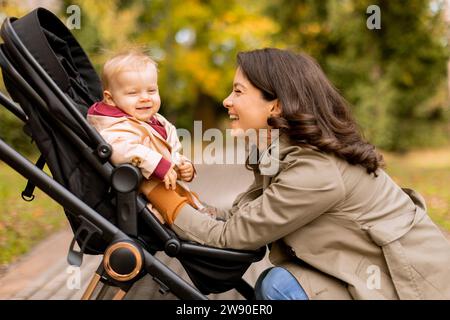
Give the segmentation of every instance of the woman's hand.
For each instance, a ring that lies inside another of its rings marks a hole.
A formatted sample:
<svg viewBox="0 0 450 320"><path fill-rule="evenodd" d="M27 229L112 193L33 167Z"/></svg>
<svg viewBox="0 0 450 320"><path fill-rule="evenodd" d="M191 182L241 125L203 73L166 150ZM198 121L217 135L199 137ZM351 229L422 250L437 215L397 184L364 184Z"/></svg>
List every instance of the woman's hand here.
<svg viewBox="0 0 450 320"><path fill-rule="evenodd" d="M193 179L194 173L194 168L191 162L187 161L185 161L178 165L178 169L180 174L180 179L184 181L189 182Z"/></svg>
<svg viewBox="0 0 450 320"><path fill-rule="evenodd" d="M207 205L201 209L197 210L200 212L208 215L213 218L216 218L217 213L217 209L214 207Z"/></svg>
<svg viewBox="0 0 450 320"><path fill-rule="evenodd" d="M167 190L172 189L170 190L175 190L176 188L177 173L176 172L172 166L168 171L164 177L163 181Z"/></svg>

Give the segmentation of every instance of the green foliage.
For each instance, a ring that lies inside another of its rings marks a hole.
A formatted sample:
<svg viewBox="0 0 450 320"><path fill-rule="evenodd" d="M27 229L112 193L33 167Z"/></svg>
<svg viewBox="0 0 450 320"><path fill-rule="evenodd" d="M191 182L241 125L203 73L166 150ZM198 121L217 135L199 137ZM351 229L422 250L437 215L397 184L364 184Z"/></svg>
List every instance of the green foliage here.
<svg viewBox="0 0 450 320"><path fill-rule="evenodd" d="M14 258L28 251L34 245L50 233L60 228L67 223L61 207L41 191L37 189L35 192L35 199L31 202L26 202L22 200L20 195L26 184L26 180L13 170L0 161L0 203L2 207L2 211L0 215L0 267L4 264L12 262Z"/></svg>
<svg viewBox="0 0 450 320"><path fill-rule="evenodd" d="M395 181L400 186L413 188L425 197L427 205L427 211L432 219L434 221L445 230L450 231L450 188L448 184L450 180L450 149L448 144L447 146L439 149L423 149L403 154L388 153L384 154L386 160L387 166L386 170Z"/></svg>
<svg viewBox="0 0 450 320"><path fill-rule="evenodd" d="M442 2L416 0L405 2L395 1L349 0L343 1L331 0L326 2L281 0L272 2L272 8L281 8L281 11L269 10L282 25L281 32L274 37L283 43L288 43L297 50L302 50L313 55L320 63L332 81L349 101L360 124L368 140L385 149L404 151L416 146L437 145L450 139L446 126L449 107L447 93L446 64L448 59L446 26L442 19ZM366 10L369 5L379 5L381 12L381 29L369 30L366 25ZM432 2L435 6L435 12L429 8Z"/></svg>
<svg viewBox="0 0 450 320"><path fill-rule="evenodd" d="M22 121L17 118L10 112L4 108L0 108L0 117L1 121L0 132L0 138L5 141L9 145L14 147L18 152L28 155L36 154L37 150L36 146L31 143L31 138L26 135L23 131L23 125Z"/></svg>

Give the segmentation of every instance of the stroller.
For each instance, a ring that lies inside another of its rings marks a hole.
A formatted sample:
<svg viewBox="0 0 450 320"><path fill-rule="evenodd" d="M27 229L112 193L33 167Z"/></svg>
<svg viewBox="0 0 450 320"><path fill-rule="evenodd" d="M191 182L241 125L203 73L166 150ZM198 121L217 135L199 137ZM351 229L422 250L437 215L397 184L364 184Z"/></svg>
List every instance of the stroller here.
<svg viewBox="0 0 450 320"><path fill-rule="evenodd" d="M236 289L245 299L254 299L254 290L242 277L250 265L264 257L266 248L250 251L218 249L179 239L175 233L160 222L147 207L146 199L137 192L142 176L140 171L130 164L115 166L110 163L111 148L85 119L88 107L102 98L101 84L97 75L84 51L68 29L54 14L44 8L38 8L22 18L7 18L2 25L0 34L4 42L0 46L0 62L5 86L11 97L20 107L0 92L0 103L24 122L24 132L34 140L41 154L35 165L0 139L0 159L28 179L28 186L22 194L23 199L31 197L35 185L63 206L74 235L68 254L68 262L73 265L81 266L84 254L103 255L103 259L81 299L100 299L99 287L115 287L117 291L113 299L123 299L134 283L148 273L160 286L163 291L172 293L180 299L207 299L206 295ZM162 250L169 256L178 259L195 286L192 286L158 259L155 254ZM46 162L52 177L42 171Z"/></svg>

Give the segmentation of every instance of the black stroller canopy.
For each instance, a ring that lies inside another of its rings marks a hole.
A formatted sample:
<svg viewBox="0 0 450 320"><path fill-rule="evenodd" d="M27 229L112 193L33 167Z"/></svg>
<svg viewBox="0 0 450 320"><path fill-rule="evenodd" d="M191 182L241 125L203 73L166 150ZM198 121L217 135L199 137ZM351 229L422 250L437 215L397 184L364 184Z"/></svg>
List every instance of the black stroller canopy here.
<svg viewBox="0 0 450 320"><path fill-rule="evenodd" d="M102 98L101 84L98 76L86 54L78 42L64 24L54 14L47 10L42 8L38 8L20 19L16 19L12 20L13 27L22 42L27 48L36 60L64 92L68 91L70 87L76 84L81 92L76 93L83 95L84 100L88 97L90 101L85 101L88 105Z"/></svg>

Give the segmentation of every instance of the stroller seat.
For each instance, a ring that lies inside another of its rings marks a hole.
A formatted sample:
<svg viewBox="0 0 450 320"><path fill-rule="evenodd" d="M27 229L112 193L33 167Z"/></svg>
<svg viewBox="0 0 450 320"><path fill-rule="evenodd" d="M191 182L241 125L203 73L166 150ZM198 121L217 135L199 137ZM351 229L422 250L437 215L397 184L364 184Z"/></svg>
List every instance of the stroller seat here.
<svg viewBox="0 0 450 320"><path fill-rule="evenodd" d="M0 139L0 158L36 186L62 205L74 233L68 256L68 263L80 266L84 254L102 254L103 259L83 298L90 299L99 283L120 288L116 298L122 298L135 282L146 274L150 274L165 290L171 291L180 299L207 299L206 294L224 292L234 288L248 299L254 298L253 288L243 280L242 276L251 264L262 259L266 250L265 246L255 251L229 250L209 247L179 239L175 233L160 222L147 207L146 199L137 192L142 177L140 170L129 164L114 166L109 161L112 149L86 120L87 107L102 99L102 90L98 76L80 45L63 23L52 12L39 7L20 19L8 18L4 21L0 33L4 43L0 45L0 60L5 86L11 97L20 107L0 92L0 103L24 122L24 131L33 138L42 156L37 164L33 164ZM180 261L193 283L193 287L154 256L159 250ZM53 177L41 171L45 162ZM75 243L79 245L79 250L75 250Z"/></svg>

